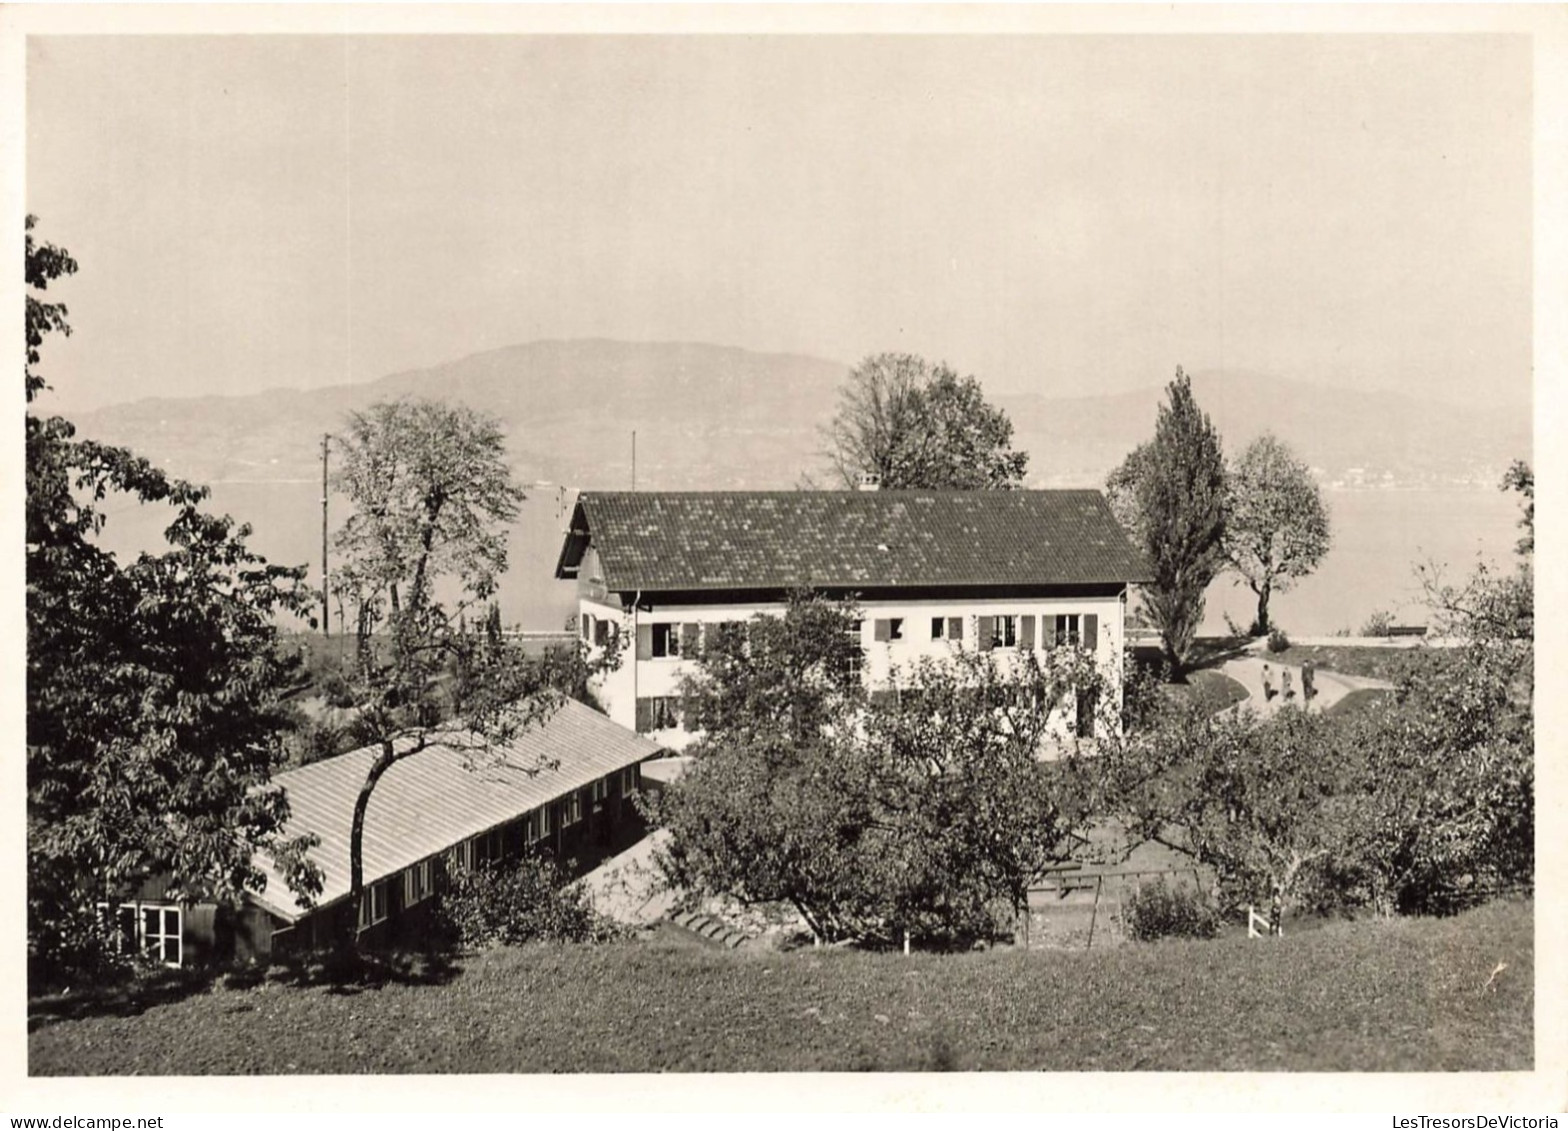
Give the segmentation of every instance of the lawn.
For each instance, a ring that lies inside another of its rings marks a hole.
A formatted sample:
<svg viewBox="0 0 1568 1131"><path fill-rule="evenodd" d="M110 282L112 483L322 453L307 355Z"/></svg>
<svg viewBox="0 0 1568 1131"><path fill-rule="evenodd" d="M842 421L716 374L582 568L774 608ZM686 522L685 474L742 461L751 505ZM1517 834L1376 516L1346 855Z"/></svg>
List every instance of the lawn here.
<svg viewBox="0 0 1568 1131"><path fill-rule="evenodd" d="M1246 688L1233 678L1213 669L1201 669L1189 672L1186 683L1163 684L1162 689L1173 698L1189 700L1210 714L1216 713L1249 697Z"/></svg>
<svg viewBox="0 0 1568 1131"><path fill-rule="evenodd" d="M1129 945L1106 951L1026 952L1008 949L951 956L876 954L847 951L731 952L656 941L597 947L539 946L493 951L465 959L452 974L349 992L272 980L244 989L214 987L121 1016L52 1017L35 1002L28 1062L34 1074L468 1073L831 1070L1521 1070L1532 1066L1533 904L1503 900L1452 919L1338 923L1293 938ZM1501 961L1508 966L1488 987L1488 977Z"/></svg>
<svg viewBox="0 0 1568 1131"><path fill-rule="evenodd" d="M1348 675L1380 679L1397 684L1403 676L1427 671L1438 656L1438 650L1425 648L1361 647L1345 645L1307 646L1293 645L1281 653L1263 653L1263 658L1276 663L1297 666L1310 659L1319 668Z"/></svg>

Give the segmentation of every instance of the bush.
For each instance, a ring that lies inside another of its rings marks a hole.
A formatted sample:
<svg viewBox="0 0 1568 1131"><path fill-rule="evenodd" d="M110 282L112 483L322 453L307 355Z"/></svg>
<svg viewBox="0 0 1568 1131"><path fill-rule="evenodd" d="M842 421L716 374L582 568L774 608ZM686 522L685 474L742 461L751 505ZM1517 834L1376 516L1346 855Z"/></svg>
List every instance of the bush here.
<svg viewBox="0 0 1568 1131"><path fill-rule="evenodd" d="M1153 941L1165 938L1214 938L1219 934L1222 922L1219 911L1207 897L1191 887L1170 884L1163 877L1137 890L1124 904L1122 915L1128 937L1138 941Z"/></svg>
<svg viewBox="0 0 1568 1131"><path fill-rule="evenodd" d="M1291 643L1287 635L1283 630L1276 628L1269 633L1267 647L1269 653L1281 653L1291 648Z"/></svg>
<svg viewBox="0 0 1568 1131"><path fill-rule="evenodd" d="M1392 615L1386 611L1380 610L1371 614L1361 627L1360 634L1365 637L1387 637L1392 635L1393 619Z"/></svg>
<svg viewBox="0 0 1568 1131"><path fill-rule="evenodd" d="M506 861L460 872L440 899L438 914L448 935L462 946L513 945L529 941L598 942L620 936L621 929L595 912L580 884L563 885L560 869L547 857L528 855L519 860Z"/></svg>

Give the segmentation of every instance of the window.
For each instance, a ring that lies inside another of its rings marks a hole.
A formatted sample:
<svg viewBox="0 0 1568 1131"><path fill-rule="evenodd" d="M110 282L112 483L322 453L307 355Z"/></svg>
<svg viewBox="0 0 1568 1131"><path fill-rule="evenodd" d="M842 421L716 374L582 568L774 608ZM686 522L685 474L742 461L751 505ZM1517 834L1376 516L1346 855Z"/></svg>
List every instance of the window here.
<svg viewBox="0 0 1568 1131"><path fill-rule="evenodd" d="M183 957L183 912L181 906L169 904L126 903L118 905L111 920L109 904L102 902L97 904L98 915L121 953L136 949L165 965L180 967Z"/></svg>
<svg viewBox="0 0 1568 1131"><path fill-rule="evenodd" d="M863 636L863 621L857 620L851 629L846 630L846 634L850 637L851 645L847 650L848 674L851 679L857 679L861 678L864 663Z"/></svg>
<svg viewBox="0 0 1568 1131"><path fill-rule="evenodd" d="M551 806L542 807L529 817L530 840L541 840L549 836L551 832Z"/></svg>
<svg viewBox="0 0 1568 1131"><path fill-rule="evenodd" d="M429 897L433 890L433 875L432 860L426 859L404 870L404 906L412 906Z"/></svg>
<svg viewBox="0 0 1568 1131"><path fill-rule="evenodd" d="M505 845L501 828L495 828L481 834L472 841L478 861L482 864L497 862L503 857Z"/></svg>
<svg viewBox="0 0 1568 1131"><path fill-rule="evenodd" d="M182 912L178 906L156 905L141 905L141 948L144 954L166 965L180 966L182 958Z"/></svg>
<svg viewBox="0 0 1568 1131"><path fill-rule="evenodd" d="M667 731L681 725L681 700L673 695L649 695L637 701L637 734L650 734L656 731Z"/></svg>
<svg viewBox="0 0 1568 1131"><path fill-rule="evenodd" d="M593 644L598 647L606 646L610 638L611 622L595 618Z"/></svg>
<svg viewBox="0 0 1568 1131"><path fill-rule="evenodd" d="M561 802L563 811L561 824L563 828L578 823L582 817L582 800L581 791L575 791Z"/></svg>
<svg viewBox="0 0 1568 1131"><path fill-rule="evenodd" d="M873 637L875 641L880 642L898 641L904 639L904 622L903 618L874 619L873 626Z"/></svg>
<svg viewBox="0 0 1568 1131"><path fill-rule="evenodd" d="M388 915L386 883L383 881L373 884L361 894L359 912L359 929L363 930L387 920Z"/></svg>
<svg viewBox="0 0 1568 1131"><path fill-rule="evenodd" d="M1054 644L1058 646L1079 644L1082 638L1081 623L1081 618L1079 614L1064 614L1055 616Z"/></svg>
<svg viewBox="0 0 1568 1131"><path fill-rule="evenodd" d="M449 872L454 872L471 869L474 865L474 842L470 840L465 840L447 849L447 867Z"/></svg>
<svg viewBox="0 0 1568 1131"><path fill-rule="evenodd" d="M652 624L652 658L678 658L681 653L681 625L677 623Z"/></svg>
<svg viewBox="0 0 1568 1131"><path fill-rule="evenodd" d="M628 796L637 791L638 787L638 769L635 765L622 769L620 777L620 791L623 796Z"/></svg>
<svg viewBox="0 0 1568 1131"><path fill-rule="evenodd" d="M1000 615L995 618L994 639L996 647L1017 647L1019 638L1019 617L1015 615Z"/></svg>
<svg viewBox="0 0 1568 1131"><path fill-rule="evenodd" d="M609 784L608 779L599 779L591 784L590 800L595 812L599 811L609 792Z"/></svg>
<svg viewBox="0 0 1568 1131"><path fill-rule="evenodd" d="M655 730L672 729L680 726L680 701L677 697L665 696L652 697L650 710L651 716L650 729Z"/></svg>
<svg viewBox="0 0 1568 1131"><path fill-rule="evenodd" d="M961 641L963 637L963 617L932 617L931 622L931 639L935 641L940 640Z"/></svg>

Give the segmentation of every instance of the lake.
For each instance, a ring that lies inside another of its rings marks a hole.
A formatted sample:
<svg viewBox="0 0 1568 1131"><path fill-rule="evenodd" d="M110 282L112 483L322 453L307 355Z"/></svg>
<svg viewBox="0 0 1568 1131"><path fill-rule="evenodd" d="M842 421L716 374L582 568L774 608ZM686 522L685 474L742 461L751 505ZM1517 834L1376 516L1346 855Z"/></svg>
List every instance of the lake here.
<svg viewBox="0 0 1568 1131"><path fill-rule="evenodd" d="M1518 534L1518 495L1485 489L1332 491L1325 492L1333 526L1333 547L1316 573L1272 600L1272 618L1289 633L1323 636L1345 628L1356 630L1374 611L1387 610L1401 623L1426 623L1413 570L1415 563L1430 559L1445 563L1456 578L1482 557L1498 563L1509 560ZM563 527L552 492L545 491L525 503L511 540L511 564L499 596L504 620L528 629L560 629L575 609L575 584L552 579ZM288 483L220 483L213 485L213 506L253 524L252 546L274 562L320 564L320 484ZM118 552L149 544L167 522L166 512L112 502L104 544ZM1210 588L1203 631L1223 633L1227 613L1241 626L1249 624L1256 605L1250 590L1222 575Z"/></svg>

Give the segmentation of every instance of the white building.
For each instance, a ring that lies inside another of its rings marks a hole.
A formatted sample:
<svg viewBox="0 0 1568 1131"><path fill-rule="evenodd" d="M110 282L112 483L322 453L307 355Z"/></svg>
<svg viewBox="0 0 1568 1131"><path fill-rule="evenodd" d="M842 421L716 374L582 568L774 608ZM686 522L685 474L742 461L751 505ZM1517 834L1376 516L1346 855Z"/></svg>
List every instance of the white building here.
<svg viewBox="0 0 1568 1131"><path fill-rule="evenodd" d="M782 611L791 590L806 587L833 598L852 597L862 611L863 672L873 694L893 686L898 672L964 647L1013 652L1071 642L1089 649L1108 676L1119 681L1127 586L1145 578L1145 567L1116 524L1100 491L1085 490L937 492L863 491L829 492L585 492L577 499L555 575L578 580L580 632L595 647L616 638L625 645L619 667L605 676L597 692L611 718L675 749L692 739L682 717L681 686L707 626ZM1088 737L1094 712L1077 710L1060 725Z"/></svg>

